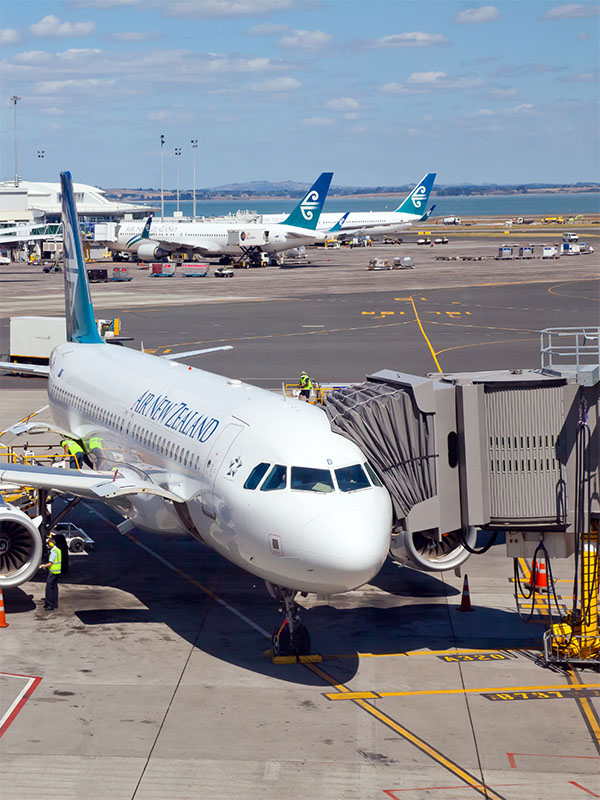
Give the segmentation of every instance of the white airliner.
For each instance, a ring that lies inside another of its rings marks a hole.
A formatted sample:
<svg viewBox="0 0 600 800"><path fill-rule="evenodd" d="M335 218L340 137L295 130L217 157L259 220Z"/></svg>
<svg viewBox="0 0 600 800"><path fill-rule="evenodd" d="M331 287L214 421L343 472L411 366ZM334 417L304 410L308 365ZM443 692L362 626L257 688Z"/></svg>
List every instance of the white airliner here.
<svg viewBox="0 0 600 800"><path fill-rule="evenodd" d="M116 241L107 243L112 251L135 253L140 261L153 261L177 253L198 254L205 256L248 256L255 259L262 252L275 253L325 240L326 233L317 230L318 220L334 173L323 172L289 215L282 215L280 220L265 225L256 223L182 222L153 222L150 216L143 227L139 222L127 222L120 225L116 233ZM329 227L340 220L338 213Z"/></svg>
<svg viewBox="0 0 600 800"><path fill-rule="evenodd" d="M89 458L101 469L79 470L9 464L0 467L0 483L33 487L102 501L126 518L121 525L159 532L186 532L247 571L266 581L271 594L283 604L286 619L274 639L275 652L309 653L311 639L299 619L294 598L297 592L332 594L358 588L376 575L389 552L392 517L390 497L358 446L332 431L325 413L313 406L248 384L184 365L177 360L211 350L190 352L160 357L104 343L97 332L80 239L70 173L61 173L65 262L65 299L68 341L53 350L48 367L30 366L29 372L47 375L52 425L26 423L11 430L30 434L51 430L74 439L91 452L90 437L99 437ZM41 540L35 523L18 509L5 505L0 508L0 588L18 585L34 576L41 559Z"/></svg>
<svg viewBox="0 0 600 800"><path fill-rule="evenodd" d="M428 173L413 189L396 210L389 212L384 211L350 212L340 228L338 239L347 236L353 236L363 233L372 235L387 234L408 229L416 222L426 221L433 211L435 206L426 211L427 202L437 173ZM333 213L322 213L316 230L329 231L340 215ZM278 223L284 218L283 214L275 215L262 215L262 225Z"/></svg>

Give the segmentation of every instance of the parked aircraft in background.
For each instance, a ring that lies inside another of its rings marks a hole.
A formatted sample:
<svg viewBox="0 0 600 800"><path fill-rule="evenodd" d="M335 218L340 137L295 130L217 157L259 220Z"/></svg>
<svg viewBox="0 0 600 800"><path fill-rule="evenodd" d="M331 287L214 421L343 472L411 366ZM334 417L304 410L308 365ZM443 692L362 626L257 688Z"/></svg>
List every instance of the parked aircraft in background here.
<svg viewBox="0 0 600 800"><path fill-rule="evenodd" d="M285 607L285 625L278 626L274 641L275 652L308 653L311 639L300 621L294 598L298 591L331 594L348 591L374 578L389 552L392 517L390 497L357 445L332 431L327 416L317 407L254 386L178 363L179 359L209 351L195 351L159 357L103 342L97 331L83 256L70 173L61 173L65 262L65 307L68 342L53 349L48 366L23 365L23 371L47 375L52 424L26 423L12 427L12 433L55 432L78 441L93 461L100 451L99 470L60 469L13 464L0 466L0 483L32 487L103 502L125 518L122 531L134 526L154 532L186 532L243 569L266 581L269 591ZM0 505L0 587L17 586L33 577L41 561L41 542L36 523L15 507ZM315 222L332 173L325 173L288 218L287 227L297 230L302 219ZM94 436L94 451L87 445Z"/></svg>
<svg viewBox="0 0 600 800"><path fill-rule="evenodd" d="M326 234L317 229L318 220L334 173L323 172L291 213L277 222L264 223L206 222L153 222L151 216L141 229L139 222L126 222L116 228L116 241L107 242L109 249L118 252L135 253L140 260L153 261L175 254L240 257L244 255L256 260L264 252L271 254L324 240ZM338 222L340 214L335 214L331 225Z"/></svg>
<svg viewBox="0 0 600 800"><path fill-rule="evenodd" d="M427 220L435 206L426 212L427 203L437 173L428 173L414 188L396 210L389 212L383 211L353 212L349 213L338 233L338 238L358 235L362 233L373 235L386 234L409 229L414 223ZM321 213L318 225L318 230L326 231L331 229L339 216L334 213ZM263 224L271 224L276 223L283 219L283 214L261 216Z"/></svg>

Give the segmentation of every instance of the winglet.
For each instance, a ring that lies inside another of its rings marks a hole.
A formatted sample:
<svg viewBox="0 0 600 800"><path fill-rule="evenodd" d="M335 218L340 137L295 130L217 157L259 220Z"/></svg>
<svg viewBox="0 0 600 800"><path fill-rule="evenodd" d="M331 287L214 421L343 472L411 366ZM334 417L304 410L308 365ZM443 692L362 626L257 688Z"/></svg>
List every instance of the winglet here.
<svg viewBox="0 0 600 800"><path fill-rule="evenodd" d="M437 173L428 173L410 193L400 206L395 210L397 212L413 214L419 217L423 214L423 211L426 207L431 190Z"/></svg>
<svg viewBox="0 0 600 800"><path fill-rule="evenodd" d="M72 180L70 172L61 172L63 243L64 255L65 308L67 341L82 343L102 343L103 341L98 332L95 320L87 272L83 256L79 223L74 198Z"/></svg>
<svg viewBox="0 0 600 800"><path fill-rule="evenodd" d="M340 231L350 212L348 211L349 212L345 212L343 216L329 229L329 232L336 232Z"/></svg>
<svg viewBox="0 0 600 800"><path fill-rule="evenodd" d="M291 226L312 230L316 230L321 211L330 186L333 175L333 172L323 172L299 203L282 223Z"/></svg>
<svg viewBox="0 0 600 800"><path fill-rule="evenodd" d="M436 207L436 204L433 204L427 211L420 219L419 221L426 221L431 215Z"/></svg>

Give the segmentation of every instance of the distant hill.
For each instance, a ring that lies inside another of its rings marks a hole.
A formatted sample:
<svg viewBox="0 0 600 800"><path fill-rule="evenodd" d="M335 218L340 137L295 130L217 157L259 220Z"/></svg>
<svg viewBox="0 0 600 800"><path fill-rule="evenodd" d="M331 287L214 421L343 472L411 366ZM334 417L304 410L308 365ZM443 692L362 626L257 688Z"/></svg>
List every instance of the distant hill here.
<svg viewBox="0 0 600 800"><path fill-rule="evenodd" d="M435 185L431 195L437 196L515 194L565 192L579 193L600 191L600 182L580 182L571 184L538 183L522 184L475 184L467 183L451 185ZM233 183L207 188L200 188L195 192L198 199L273 197L300 197L312 184L292 181L271 182L267 181L251 181L243 183ZM355 186L331 186L329 196L400 195L408 193L414 184L367 187ZM110 188L105 190L108 198L118 200L155 200L160 198L160 188L138 188L134 189L128 188ZM180 200L192 199L192 190L187 188L180 191ZM172 189L165 189L164 194L166 199L176 199L176 192Z"/></svg>

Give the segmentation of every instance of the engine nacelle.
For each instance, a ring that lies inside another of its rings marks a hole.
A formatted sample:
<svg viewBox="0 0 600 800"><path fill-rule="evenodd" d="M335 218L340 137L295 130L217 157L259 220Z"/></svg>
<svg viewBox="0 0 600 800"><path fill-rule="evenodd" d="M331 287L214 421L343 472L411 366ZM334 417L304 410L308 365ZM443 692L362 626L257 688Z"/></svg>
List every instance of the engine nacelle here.
<svg viewBox="0 0 600 800"><path fill-rule="evenodd" d="M136 252L139 260L146 261L156 261L169 255L168 251L164 250L157 242L148 241L141 243Z"/></svg>
<svg viewBox="0 0 600 800"><path fill-rule="evenodd" d="M31 579L37 571L41 562L43 545L40 533L34 521L18 508L7 504L0 506L0 588L4 589L17 586Z"/></svg>
<svg viewBox="0 0 600 800"><path fill-rule="evenodd" d="M424 531L412 532L402 531L392 536L390 547L390 557L395 561L411 568L426 572L440 572L457 568L465 562L471 554L463 545L464 540L471 549L475 546L477 535L477 528L471 527L464 531L457 530L442 534L440 542L437 536L437 531Z"/></svg>

